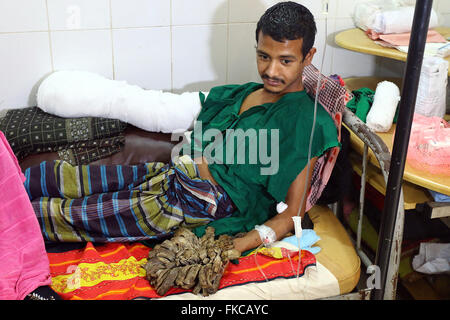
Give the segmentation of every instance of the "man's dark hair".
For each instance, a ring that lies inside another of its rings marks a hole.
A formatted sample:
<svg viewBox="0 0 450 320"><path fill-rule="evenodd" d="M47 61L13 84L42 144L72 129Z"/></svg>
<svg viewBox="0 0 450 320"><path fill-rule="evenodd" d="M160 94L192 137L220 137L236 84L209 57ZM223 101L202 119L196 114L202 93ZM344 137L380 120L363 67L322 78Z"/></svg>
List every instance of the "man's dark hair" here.
<svg viewBox="0 0 450 320"><path fill-rule="evenodd" d="M290 1L278 3L266 10L258 22L256 30L256 40L258 43L259 33L261 30L264 35L268 35L276 41L295 40L301 38L303 39L303 44L302 53L304 58L313 46L316 32L316 26L313 15L307 8L300 4Z"/></svg>

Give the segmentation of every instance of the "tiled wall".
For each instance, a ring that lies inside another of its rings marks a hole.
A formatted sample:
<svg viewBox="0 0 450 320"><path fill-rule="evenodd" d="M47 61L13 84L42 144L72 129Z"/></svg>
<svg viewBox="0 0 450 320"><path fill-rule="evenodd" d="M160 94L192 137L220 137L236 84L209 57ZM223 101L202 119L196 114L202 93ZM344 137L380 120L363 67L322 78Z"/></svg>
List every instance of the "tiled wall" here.
<svg viewBox="0 0 450 320"><path fill-rule="evenodd" d="M144 88L165 90L175 92L205 90L219 84L258 81L254 49L254 29L257 21L266 8L279 1L273 0L0 0L0 109L36 105L35 94L41 80L53 71L64 69L86 70L98 73L112 79L124 80ZM303 0L298 2L307 6L315 15L318 28L318 35L315 46L319 49L313 64L319 67L327 40L323 73L328 74L336 73L345 77L395 73L402 69L402 64L338 48L333 41L336 32L353 27L353 22L350 15L357 0L330 0L329 11L326 27L321 0ZM441 14L445 25L450 26L450 0L434 0L434 7Z"/></svg>

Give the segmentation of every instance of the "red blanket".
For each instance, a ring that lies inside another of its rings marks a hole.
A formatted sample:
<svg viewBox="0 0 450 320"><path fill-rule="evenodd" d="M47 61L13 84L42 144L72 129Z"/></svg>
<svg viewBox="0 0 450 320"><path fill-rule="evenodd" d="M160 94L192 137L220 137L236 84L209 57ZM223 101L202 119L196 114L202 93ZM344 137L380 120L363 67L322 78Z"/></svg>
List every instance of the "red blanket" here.
<svg viewBox="0 0 450 320"><path fill-rule="evenodd" d="M89 242L84 249L58 253L48 253L52 278L52 288L64 299L127 300L139 297L158 298L158 295L145 278L145 271L141 266L145 264L150 248L138 243L133 244L113 243L97 246ZM220 288L254 282L260 282L276 278L290 278L296 276L298 259L298 253L291 258L276 259L260 254L256 254L257 266L254 255L240 258L238 264L229 263L220 284ZM302 257L299 275L303 275L305 268L316 264L315 256L308 251L301 250ZM189 291L177 288L171 288L166 295L170 295Z"/></svg>

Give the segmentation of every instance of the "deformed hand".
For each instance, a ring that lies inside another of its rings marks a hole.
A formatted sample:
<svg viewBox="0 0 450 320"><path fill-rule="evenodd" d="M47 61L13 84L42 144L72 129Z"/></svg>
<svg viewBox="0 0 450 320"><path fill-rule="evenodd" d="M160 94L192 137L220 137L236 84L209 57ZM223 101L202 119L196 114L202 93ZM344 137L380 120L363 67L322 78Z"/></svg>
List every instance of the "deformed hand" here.
<svg viewBox="0 0 450 320"><path fill-rule="evenodd" d="M156 245L149 253L148 259L147 263L143 266L146 271L146 277L159 295L164 295L172 287L177 287L185 289L192 289L194 294L200 293L204 296L217 292L222 277L229 260L240 258L240 252L234 248L233 238L227 235L221 235L216 241L214 228L208 226L204 235L200 238L186 228L179 228L170 240L166 240L160 244Z"/></svg>

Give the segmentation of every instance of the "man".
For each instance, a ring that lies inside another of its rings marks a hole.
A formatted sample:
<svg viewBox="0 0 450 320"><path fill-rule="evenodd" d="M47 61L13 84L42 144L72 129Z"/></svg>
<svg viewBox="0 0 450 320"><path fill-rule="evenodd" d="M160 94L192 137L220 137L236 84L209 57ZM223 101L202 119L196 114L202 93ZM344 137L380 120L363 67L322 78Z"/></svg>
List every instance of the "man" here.
<svg viewBox="0 0 450 320"><path fill-rule="evenodd" d="M241 252L259 246L267 235L273 240L278 239L293 230L293 215L304 215L306 197L302 197L309 187L315 162L327 149L338 145L337 131L333 121L326 111L318 104L314 137L310 147L310 141L314 112L314 102L305 92L302 81L303 68L310 64L316 51L313 47L316 30L313 16L305 7L293 2L282 2L268 9L258 23L256 31L256 45L257 65L263 84L227 85L213 88L206 97L200 92L202 108L193 131L187 154L175 159L171 165L152 163L139 166L84 166L74 167L62 162L48 163L28 170L26 187L46 239L55 241L134 241L148 239L161 239L168 236L180 225L191 227L200 236L208 225L215 227L216 234L246 232L245 236L234 239L235 248ZM269 169L263 155L269 153L277 160ZM277 215L276 205L284 201L288 206ZM240 143L232 143L238 138L237 131L245 134ZM249 140L249 145L244 143L248 132L255 134ZM214 139L205 139L205 135L215 132ZM308 152L312 157L308 166ZM253 158L255 151L259 157Z"/></svg>
<svg viewBox="0 0 450 320"><path fill-rule="evenodd" d="M238 111L239 120L234 128L255 128L262 129L275 128L281 131L279 137L280 165L279 172L264 179L246 164L209 164L206 158L196 159L202 177L222 186L238 208L239 214L235 213L230 217L215 221L210 224L218 229L229 221L224 230L238 232L243 223L247 229L268 219L264 224L274 232L277 240L293 229L293 216L297 215L301 204L300 216L304 216L306 197L300 205L304 189L309 187L315 160L328 148L338 145L335 126L323 108L319 105L318 116L319 129L315 133L312 156L308 173L306 165L309 139L311 130L313 102L305 93L302 81L303 68L310 64L316 51L313 47L316 30L314 19L311 13L303 6L293 2L279 3L268 9L257 24L256 35L257 68L264 85L247 84L242 86L229 86L214 88L207 96L213 103L204 102L198 120L213 122L218 118L233 117L233 109ZM235 248L242 252L261 245L263 233L253 229L243 237L235 239ZM275 214L274 201L285 201L287 208L279 214ZM237 98L236 105L223 106L213 100ZM229 172L234 170L239 172L239 176L234 176ZM255 111L249 118L244 115ZM215 114L212 118L208 113Z"/></svg>

